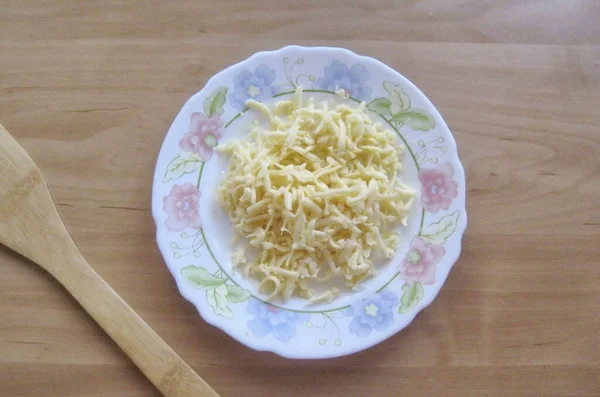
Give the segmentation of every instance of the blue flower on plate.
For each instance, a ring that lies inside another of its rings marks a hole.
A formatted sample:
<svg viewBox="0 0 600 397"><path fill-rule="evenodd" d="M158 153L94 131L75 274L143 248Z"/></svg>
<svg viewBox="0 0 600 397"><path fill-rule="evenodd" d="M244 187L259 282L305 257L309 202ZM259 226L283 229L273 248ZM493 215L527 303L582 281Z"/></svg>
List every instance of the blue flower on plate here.
<svg viewBox="0 0 600 397"><path fill-rule="evenodd" d="M384 292L376 293L364 299L353 304L352 309L354 317L349 325L349 332L355 334L361 337L365 337L369 335L374 328L376 331L381 332L388 328L394 321L393 314L393 308L399 304L397 296L391 292L385 291Z"/></svg>
<svg viewBox="0 0 600 397"><path fill-rule="evenodd" d="M283 342L287 342L296 335L296 326L309 320L309 314L294 312L263 303L256 299L249 299L247 307L247 312L255 317L246 324L256 337L263 338L271 334L277 339Z"/></svg>
<svg viewBox="0 0 600 397"><path fill-rule="evenodd" d="M362 64L358 63L349 68L346 64L336 60L324 68L324 76L317 79L314 85L315 88L331 91L335 91L339 89L343 89L347 95L352 97L361 101L369 101L372 89L364 84L370 79L371 75Z"/></svg>
<svg viewBox="0 0 600 397"><path fill-rule="evenodd" d="M271 86L275 79L275 70L263 64L257 67L254 72L246 69L238 73L233 79L233 90L228 96L229 101L232 106L240 110L244 110L246 100L251 99L262 101L269 99L276 93L277 87Z"/></svg>

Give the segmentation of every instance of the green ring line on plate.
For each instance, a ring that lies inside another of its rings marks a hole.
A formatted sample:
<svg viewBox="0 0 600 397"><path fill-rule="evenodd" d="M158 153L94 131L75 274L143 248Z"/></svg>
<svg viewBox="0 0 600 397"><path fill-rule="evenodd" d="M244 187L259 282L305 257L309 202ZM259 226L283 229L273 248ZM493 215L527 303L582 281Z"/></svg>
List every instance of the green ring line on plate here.
<svg viewBox="0 0 600 397"><path fill-rule="evenodd" d="M265 304L293 312L314 314L334 312L348 308L352 305L347 305L336 308L324 310L302 310L289 308L268 302L253 294L251 294L252 297ZM237 286L241 287L228 273L220 264L207 241L202 227L200 229L201 235L205 242L205 246L212 258L219 268L228 279ZM412 158L418 171L421 170L414 154L403 135L384 117L377 113L398 135L402 139ZM398 277L399 272L396 272L383 286L375 291L378 293L387 287L393 281ZM244 113L249 109L245 108L244 110L236 115L224 125L225 130L229 126ZM312 92L332 94L338 96L335 92L325 90L307 89L302 92ZM197 188L199 189L205 163L203 162L200 168L197 183ZM271 98L275 98L292 94L296 91L287 91L276 94ZM420 225L418 235L421 233L424 221L424 216L425 212L423 208L421 215ZM358 99L347 97L354 102L361 103Z"/></svg>

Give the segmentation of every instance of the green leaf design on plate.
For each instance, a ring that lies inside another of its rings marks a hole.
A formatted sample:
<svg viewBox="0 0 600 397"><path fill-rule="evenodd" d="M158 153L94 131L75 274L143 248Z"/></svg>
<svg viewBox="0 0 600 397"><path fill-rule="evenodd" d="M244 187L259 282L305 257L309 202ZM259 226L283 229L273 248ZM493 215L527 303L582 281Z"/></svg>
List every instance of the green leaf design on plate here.
<svg viewBox="0 0 600 397"><path fill-rule="evenodd" d="M202 162L201 158L195 154L191 153L187 153L185 156L177 155L168 165L163 179L163 183L165 183L178 178L182 176L196 171Z"/></svg>
<svg viewBox="0 0 600 397"><path fill-rule="evenodd" d="M246 301L251 295L249 291L238 286L232 285L226 285L227 290L227 294L226 296L228 300L234 303L240 303Z"/></svg>
<svg viewBox="0 0 600 397"><path fill-rule="evenodd" d="M228 91L228 87L219 87L211 93L211 95L206 98L203 103L205 114L209 117L214 116L212 115L220 116L224 111L223 107L226 101L226 95Z"/></svg>
<svg viewBox="0 0 600 397"><path fill-rule="evenodd" d="M221 285L206 292L206 296L208 304L212 307L213 311L216 315L222 316L226 318L231 319L234 317L233 312L228 308L229 302L227 296L228 290L226 285Z"/></svg>
<svg viewBox="0 0 600 397"><path fill-rule="evenodd" d="M181 270L181 274L188 283L188 284L197 289L215 289L223 285L228 279L215 276L209 273L206 269L202 267L198 267L191 265L186 267ZM225 296L227 293L227 289L225 286Z"/></svg>
<svg viewBox="0 0 600 397"><path fill-rule="evenodd" d="M419 301L423 298L424 294L424 290L420 282L415 282L413 285L405 284L402 287L401 305L398 311L401 315L407 313L415 308Z"/></svg>
<svg viewBox="0 0 600 397"><path fill-rule="evenodd" d="M460 211L457 210L451 214L444 216L437 222L432 223L429 225L421 232L420 237L428 243L439 244L445 243L449 237L453 234L456 229L460 215Z"/></svg>
<svg viewBox="0 0 600 397"><path fill-rule="evenodd" d="M400 85L396 85L388 81L384 81L383 84L384 89L389 93L388 98L390 102L390 111L392 115L393 115L399 112L410 108L410 99L403 90Z"/></svg>
<svg viewBox="0 0 600 397"><path fill-rule="evenodd" d="M381 115L390 115L390 100L386 98L377 98L373 100L367 105L368 109Z"/></svg>
<svg viewBox="0 0 600 397"><path fill-rule="evenodd" d="M428 131L435 127L435 122L434 118L425 111L421 109L409 109L407 110L403 110L393 115L392 121L403 123L409 125L413 130Z"/></svg>

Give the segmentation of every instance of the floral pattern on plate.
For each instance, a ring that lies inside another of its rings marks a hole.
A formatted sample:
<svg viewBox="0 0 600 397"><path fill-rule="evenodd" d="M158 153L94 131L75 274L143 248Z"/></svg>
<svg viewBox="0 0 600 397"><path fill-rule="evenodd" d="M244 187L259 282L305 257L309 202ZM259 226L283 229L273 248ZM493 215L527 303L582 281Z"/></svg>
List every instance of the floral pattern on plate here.
<svg viewBox="0 0 600 397"><path fill-rule="evenodd" d="M454 174L453 166L449 163L445 163L434 168L422 168L419 173L419 178L422 185L422 200L423 206L428 212L437 213L440 209L447 210L450 206L453 198L457 197L458 193L458 184L451 178Z"/></svg>
<svg viewBox="0 0 600 397"><path fill-rule="evenodd" d="M163 198L163 210L167 216L165 224L169 231L181 231L188 227L199 229L201 225L199 210L199 205L200 193L195 185L186 182L182 185L176 184L172 186L168 195Z"/></svg>
<svg viewBox="0 0 600 397"><path fill-rule="evenodd" d="M331 91L344 90L345 95L355 98L361 101L368 101L372 90L366 83L372 77L363 64L357 63L349 67L345 64L336 60L324 68L324 76L318 78L313 86L322 90Z"/></svg>
<svg viewBox="0 0 600 397"><path fill-rule="evenodd" d="M233 89L228 98L230 103L235 109L242 110L245 108L245 102L250 99L261 101L269 99L277 92L277 87L272 85L275 80L276 73L275 70L264 64L257 67L253 72L249 70L243 70L233 77Z"/></svg>
<svg viewBox="0 0 600 397"><path fill-rule="evenodd" d="M157 224L159 247L184 296L196 306L203 317L241 342L256 349L272 351L290 358L323 358L353 353L378 343L408 325L417 312L431 302L441 287L460 250L460 238L466 226L464 173L459 161L451 133L433 106L421 92L402 76L370 58L361 57L346 50L327 48L305 48L293 46L274 52L259 53L242 63L222 71L208 82L206 88L189 100L171 127L159 156L154 184L153 214ZM293 93L296 86L303 86L305 91L334 96L334 91L343 89L349 101L367 102L367 108L397 133L406 149L405 159L415 171L415 189L419 194L414 219L416 231L406 239L388 270L388 279L372 291L357 292L358 296L337 307L316 306L301 310L281 304L264 302L259 295L239 284L228 269L217 260L206 233L210 233L212 219L199 219L206 195L201 194L207 187L203 176L214 157L214 150L227 135L232 123L241 117L247 99L263 101Z"/></svg>
<svg viewBox="0 0 600 397"><path fill-rule="evenodd" d="M385 331L394 321L394 308L398 305L399 301L397 297L394 293L387 291L383 291L371 295L364 299L358 301L352 305L352 309L354 316L349 325L349 332L362 338L366 337L374 330L381 332Z"/></svg>
<svg viewBox="0 0 600 397"><path fill-rule="evenodd" d="M248 327L256 337L263 338L270 334L275 338L282 342L287 342L297 334L297 325L305 323L309 319L309 315L305 313L300 313L287 310L262 302L256 299L249 299L247 306L247 312L254 317L246 323Z"/></svg>
<svg viewBox="0 0 600 397"><path fill-rule="evenodd" d="M213 154L213 150L217 145L224 133L223 124L222 120L216 115L209 117L203 113L200 112L192 114L190 124L190 131L183 136L179 142L179 146L184 152L197 154L203 162L209 161Z"/></svg>

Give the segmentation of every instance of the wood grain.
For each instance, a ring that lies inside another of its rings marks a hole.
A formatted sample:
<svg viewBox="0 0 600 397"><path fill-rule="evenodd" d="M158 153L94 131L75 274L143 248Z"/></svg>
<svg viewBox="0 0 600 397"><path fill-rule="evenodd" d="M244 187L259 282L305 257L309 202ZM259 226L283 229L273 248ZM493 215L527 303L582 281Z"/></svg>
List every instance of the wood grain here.
<svg viewBox="0 0 600 397"><path fill-rule="evenodd" d="M40 165L66 226L92 267L222 396L305 395L330 396L398 395L441 396L600 396L600 153L600 3L593 1L455 1L429 0L360 2L356 1L239 1L74 2L7 1L0 7L0 119ZM467 175L469 221L462 254L437 299L406 330L372 349L342 359L298 362L251 351L204 322L179 293L156 248L149 204L154 163L165 133L181 105L217 71L262 49L274 49L289 44L342 46L384 61L416 83L438 107L454 134ZM0 249L0 396L155 396L160 395L54 280L23 259Z"/></svg>
<svg viewBox="0 0 600 397"><path fill-rule="evenodd" d="M218 396L212 388L184 362L90 266L78 250L60 218L47 186L38 167L0 123L0 169L4 172L0 182L0 243L40 266L56 279L113 340L165 397L195 397L199 396L214 397Z"/></svg>

